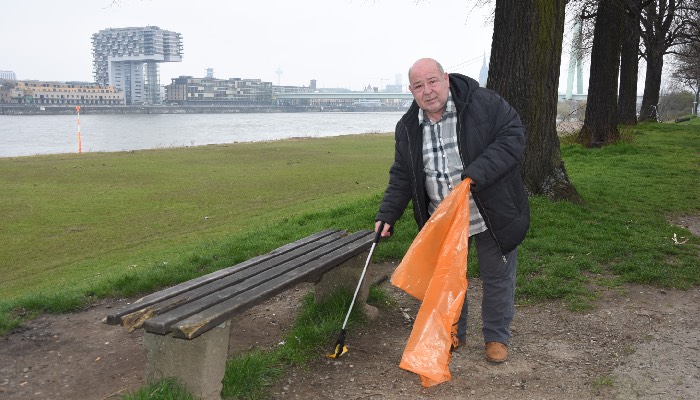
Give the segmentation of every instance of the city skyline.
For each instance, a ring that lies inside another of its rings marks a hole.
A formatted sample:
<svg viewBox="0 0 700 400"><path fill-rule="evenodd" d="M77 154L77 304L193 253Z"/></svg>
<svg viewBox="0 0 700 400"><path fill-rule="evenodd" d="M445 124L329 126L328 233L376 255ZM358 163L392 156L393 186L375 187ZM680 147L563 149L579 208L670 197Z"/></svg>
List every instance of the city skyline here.
<svg viewBox="0 0 700 400"><path fill-rule="evenodd" d="M380 87L394 83L396 74L400 74L407 84L406 72L415 59L425 56L437 58L451 72L461 72L478 78L483 56L489 53L491 34L471 7L457 1L424 1L409 3L399 0L298 1L262 0L253 4L205 0L198 2L151 0L121 0L113 4L112 0L81 1L67 0L56 1L11 2L3 6L6 20L0 27L0 35L11 39L0 42L0 70L14 71L20 80L75 81L94 82L90 36L104 29L149 26L182 33L184 50L182 62L160 66L161 85L181 75L204 76L207 68L213 68L216 78L254 78L290 86L307 86L313 78L320 87L343 87L360 91L368 85ZM467 37L472 30L471 40L464 42L463 56L456 56L448 46L434 46L448 37ZM423 30L430 24L434 29L418 34L415 30ZM456 18L448 8L456 8Z"/></svg>
<svg viewBox="0 0 700 400"><path fill-rule="evenodd" d="M402 0L300 0L295 2L268 0L246 3L206 0L194 3L180 0L99 0L88 2L77 0L10 2L3 9L7 17L0 27L0 35L11 40L0 41L0 70L14 71L19 80L71 81L94 82L90 36L104 29L149 26L182 33L184 48L182 62L160 64L160 81L163 86L179 76L203 77L211 67L216 78L258 79L286 86L308 86L313 79L319 88L341 87L360 92L369 85L381 88L394 83L399 74L406 89L408 68L418 58L431 57L440 61L448 72L460 72L478 80L484 57L489 57L491 41L490 7L476 8L463 1L451 0L406 2ZM562 56L562 76L560 80L560 93L565 88L568 53Z"/></svg>

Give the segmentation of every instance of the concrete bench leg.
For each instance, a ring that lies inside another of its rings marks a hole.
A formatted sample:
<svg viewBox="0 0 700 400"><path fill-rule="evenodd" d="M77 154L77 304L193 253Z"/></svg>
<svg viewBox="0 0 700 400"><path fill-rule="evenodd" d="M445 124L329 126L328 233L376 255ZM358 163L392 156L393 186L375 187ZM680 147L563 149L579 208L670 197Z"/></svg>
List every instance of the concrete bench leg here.
<svg viewBox="0 0 700 400"><path fill-rule="evenodd" d="M369 253L370 252L366 251L346 261L342 264L330 270L324 274L314 287L314 297L316 302L322 302L328 298L333 292L340 288L348 290L352 295L356 289L366 261ZM356 299L355 305L363 308L367 316L372 319L378 314L378 310L374 307L366 303L369 293L370 281L369 277L372 266L371 261L366 273Z"/></svg>
<svg viewBox="0 0 700 400"><path fill-rule="evenodd" d="M146 381L150 382L168 377L174 377L193 395L203 400L221 400L222 381L225 372L230 332L230 321L226 322L191 340L175 338L170 335L161 335L144 332L143 345L146 351Z"/></svg>

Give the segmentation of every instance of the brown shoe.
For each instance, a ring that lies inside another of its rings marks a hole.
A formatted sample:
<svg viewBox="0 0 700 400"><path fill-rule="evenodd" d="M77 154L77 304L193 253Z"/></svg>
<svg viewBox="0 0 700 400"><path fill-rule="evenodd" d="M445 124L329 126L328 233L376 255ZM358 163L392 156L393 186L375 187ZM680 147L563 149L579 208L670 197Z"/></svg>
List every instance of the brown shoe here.
<svg viewBox="0 0 700 400"><path fill-rule="evenodd" d="M507 360L507 347L503 343L497 342L486 342L485 356L487 360L492 362L499 363L503 362Z"/></svg>
<svg viewBox="0 0 700 400"><path fill-rule="evenodd" d="M452 335L451 340L452 338L452 342L451 346L450 351L455 351L466 344L466 338L460 338L455 335Z"/></svg>

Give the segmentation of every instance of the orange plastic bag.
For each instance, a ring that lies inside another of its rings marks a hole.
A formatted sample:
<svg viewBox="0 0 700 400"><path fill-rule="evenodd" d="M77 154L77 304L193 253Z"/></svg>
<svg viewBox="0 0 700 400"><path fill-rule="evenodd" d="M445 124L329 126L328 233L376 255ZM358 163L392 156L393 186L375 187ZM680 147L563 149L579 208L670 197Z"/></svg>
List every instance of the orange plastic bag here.
<svg viewBox="0 0 700 400"><path fill-rule="evenodd" d="M451 379L449 364L451 356L452 335L456 333L456 326L467 289L467 265L469 230L469 197L471 180L467 179L461 183L446 197L414 240L402 261L391 276L391 283L405 291L422 302L400 364L400 368L419 374L424 387L433 386Z"/></svg>

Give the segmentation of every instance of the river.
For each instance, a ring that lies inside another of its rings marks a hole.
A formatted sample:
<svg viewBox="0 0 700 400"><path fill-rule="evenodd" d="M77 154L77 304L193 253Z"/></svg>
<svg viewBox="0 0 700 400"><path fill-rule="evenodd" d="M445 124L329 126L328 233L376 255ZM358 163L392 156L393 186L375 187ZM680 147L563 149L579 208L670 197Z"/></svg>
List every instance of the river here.
<svg viewBox="0 0 700 400"><path fill-rule="evenodd" d="M78 130L83 152L108 152L205 145L213 144L276 140L297 137L320 137L367 133L392 132L402 112L309 112L305 113L252 113L230 114L155 114L115 115L97 114L81 115L78 122L78 115L54 115L24 116L0 115L0 157L10 157L46 154L77 153L79 148Z"/></svg>

